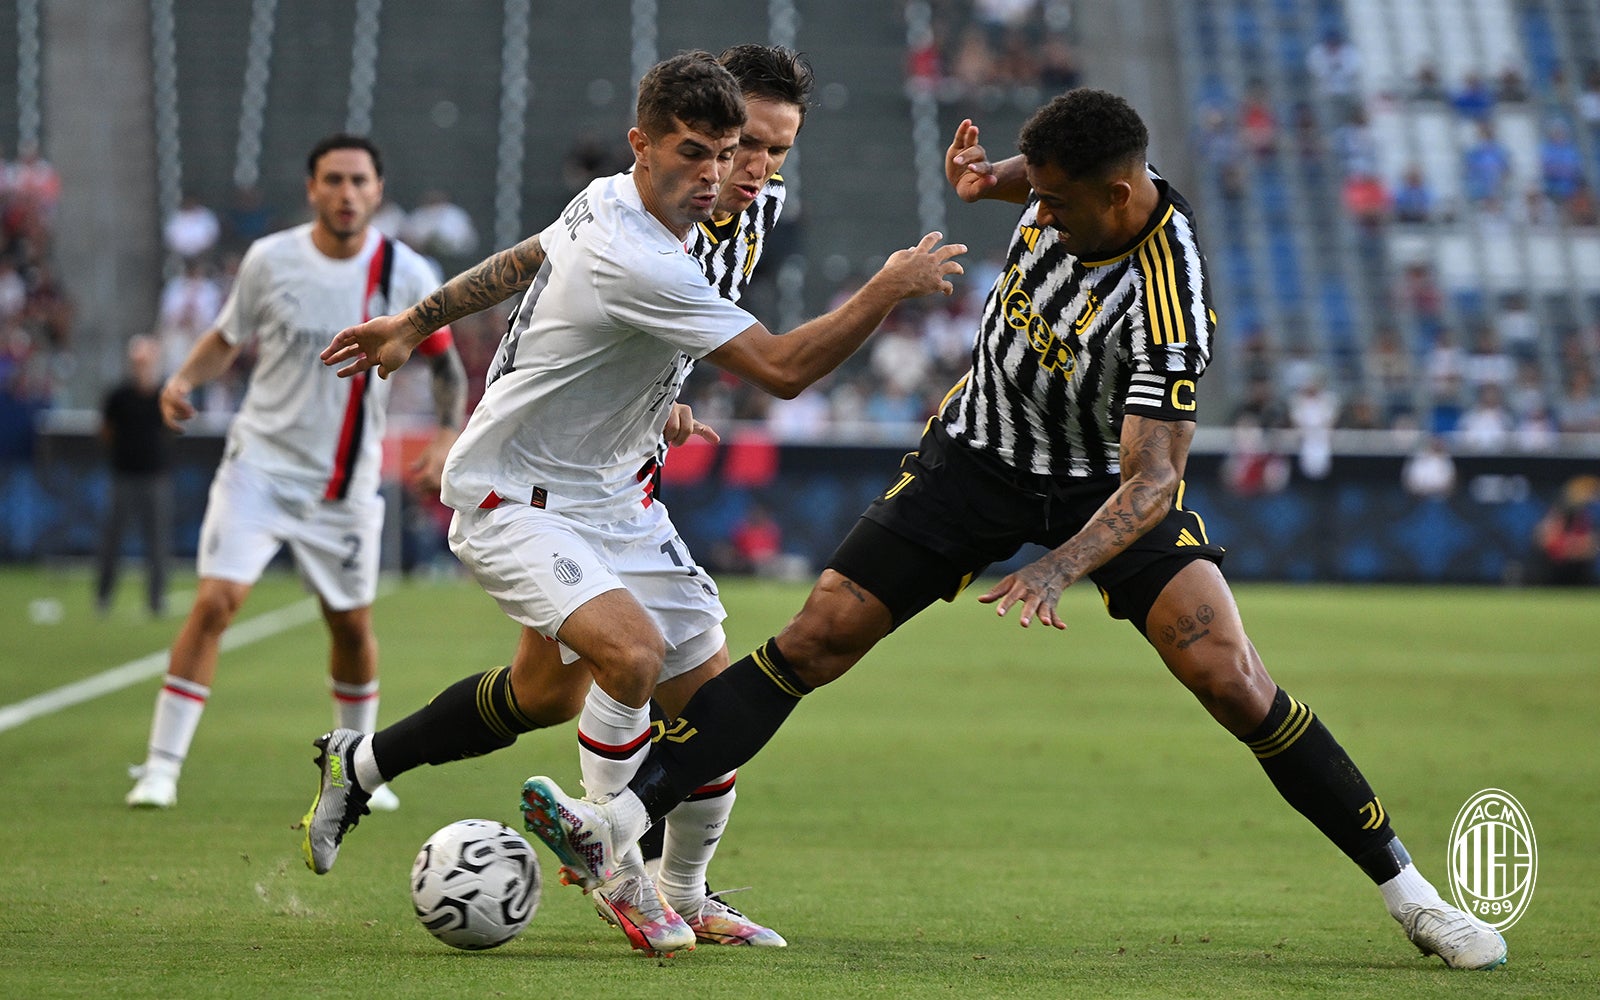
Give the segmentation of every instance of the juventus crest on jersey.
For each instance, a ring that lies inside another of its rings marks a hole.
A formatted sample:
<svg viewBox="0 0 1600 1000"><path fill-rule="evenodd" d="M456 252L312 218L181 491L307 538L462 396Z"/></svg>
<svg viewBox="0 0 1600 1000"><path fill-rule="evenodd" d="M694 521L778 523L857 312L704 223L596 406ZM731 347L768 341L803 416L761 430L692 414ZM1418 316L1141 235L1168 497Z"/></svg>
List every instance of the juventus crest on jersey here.
<svg viewBox="0 0 1600 1000"><path fill-rule="evenodd" d="M1209 304L1209 285L1188 202L1151 170L1162 199L1146 228L1129 246L1105 260L1080 260L1061 247L1055 230L1036 224L1037 200L1029 201L1011 238L1004 267L986 301L969 373L948 398L940 416L954 440L995 455L1016 469L1045 475L1082 477L1117 474L1119 437L1124 412L1168 420L1194 420L1197 381L1209 360L1216 317Z"/></svg>

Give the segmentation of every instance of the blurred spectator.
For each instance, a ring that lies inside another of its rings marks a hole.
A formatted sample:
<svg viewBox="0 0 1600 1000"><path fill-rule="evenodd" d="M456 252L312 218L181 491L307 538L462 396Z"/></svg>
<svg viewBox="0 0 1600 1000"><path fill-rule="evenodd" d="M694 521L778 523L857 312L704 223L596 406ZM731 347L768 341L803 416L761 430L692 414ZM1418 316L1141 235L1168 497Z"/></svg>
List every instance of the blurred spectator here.
<svg viewBox="0 0 1600 1000"><path fill-rule="evenodd" d="M200 337L210 329L220 310L224 299L223 292L211 275L209 267L202 258L194 257L185 261L183 272L168 280L161 293L156 329L160 350L160 366L163 377L176 371Z"/></svg>
<svg viewBox="0 0 1600 1000"><path fill-rule="evenodd" d="M52 222L62 190L60 178L52 164L41 156L37 145L30 144L19 147L17 160L8 167L5 185L11 195L29 205L33 213L48 227Z"/></svg>
<svg viewBox="0 0 1600 1000"><path fill-rule="evenodd" d="M1527 294L1520 292L1510 292L1501 297L1497 314L1494 321L1494 328L1505 351L1515 360L1522 361L1534 359L1538 355L1540 339L1540 326L1537 318L1530 309Z"/></svg>
<svg viewBox="0 0 1600 1000"><path fill-rule="evenodd" d="M870 368L876 380L883 385L890 386L902 394L916 394L925 383L932 367L930 355L916 329L892 316L872 338L869 357Z"/></svg>
<svg viewBox="0 0 1600 1000"><path fill-rule="evenodd" d="M1390 207L1389 195L1381 179L1374 173L1353 173L1346 176L1341 187L1341 197L1345 211L1368 236L1376 235L1382 228L1389 217Z"/></svg>
<svg viewBox="0 0 1600 1000"><path fill-rule="evenodd" d="M1077 54L1066 37L1057 31L1048 35L1039 55L1039 82L1047 98L1074 88L1082 83Z"/></svg>
<svg viewBox="0 0 1600 1000"><path fill-rule="evenodd" d="M1490 384L1503 388L1512 382L1515 370L1515 364L1512 358L1501 350L1500 340L1493 328L1485 327L1477 331L1472 349L1463 360L1462 371L1467 384L1474 387Z"/></svg>
<svg viewBox="0 0 1600 1000"><path fill-rule="evenodd" d="M1539 148L1539 158L1543 193L1559 206L1565 206L1584 181L1583 157L1573 139L1570 128L1562 121L1551 121L1547 126Z"/></svg>
<svg viewBox="0 0 1600 1000"><path fill-rule="evenodd" d="M1289 417L1287 407L1277 394L1274 380L1268 375L1261 375L1251 379L1247 385L1243 398L1235 409L1230 422L1235 425L1249 422L1265 431L1277 431L1289 427Z"/></svg>
<svg viewBox="0 0 1600 1000"><path fill-rule="evenodd" d="M1463 448L1487 452L1503 451L1510 442L1515 423L1514 417L1505 404L1503 392L1499 385L1491 383L1478 386L1474 403L1462 413L1456 428L1455 439Z"/></svg>
<svg viewBox="0 0 1600 1000"><path fill-rule="evenodd" d="M1388 423L1378 405L1369 395L1363 394L1354 397L1342 407L1336 422L1336 428L1350 430L1373 431L1387 429Z"/></svg>
<svg viewBox="0 0 1600 1000"><path fill-rule="evenodd" d="M1385 325L1376 332L1365 354L1369 381L1377 387L1385 419L1390 422L1397 413L1412 408L1414 392L1412 360L1401 339L1399 331L1391 325Z"/></svg>
<svg viewBox="0 0 1600 1000"><path fill-rule="evenodd" d="M1592 137L1600 128L1600 62L1591 64L1585 73L1582 88L1575 100L1575 106L1580 119L1589 130Z"/></svg>
<svg viewBox="0 0 1600 1000"><path fill-rule="evenodd" d="M225 212L224 245L229 249L242 253L251 243L274 230L273 213L266 204L262 191L253 184L234 187L230 202Z"/></svg>
<svg viewBox="0 0 1600 1000"><path fill-rule="evenodd" d="M908 43L905 64L905 72L908 89L915 93L938 94L944 79L943 64L936 33L931 26L923 26Z"/></svg>
<svg viewBox="0 0 1600 1000"><path fill-rule="evenodd" d="M1204 175L1216 178L1222 196L1230 202L1237 201L1244 194L1244 180L1240 160L1241 146L1238 135L1223 109L1208 106L1202 112L1195 143Z"/></svg>
<svg viewBox="0 0 1600 1000"><path fill-rule="evenodd" d="M1359 89L1361 62L1359 51L1338 30L1328 30L1308 52L1306 62L1317 96L1334 104L1337 114L1359 106Z"/></svg>
<svg viewBox="0 0 1600 1000"><path fill-rule="evenodd" d="M1416 100L1441 101L1446 99L1446 91L1439 77L1437 68L1432 62L1425 62L1419 66L1415 75L1413 84L1412 95Z"/></svg>
<svg viewBox="0 0 1600 1000"><path fill-rule="evenodd" d="M221 226L215 213L192 194L184 195L181 205L164 221L163 236L168 249L185 260L197 257L210 251L217 245L221 232Z"/></svg>
<svg viewBox="0 0 1600 1000"><path fill-rule="evenodd" d="M1246 497L1279 492L1287 485L1290 478L1289 462L1273 448L1271 437L1263 426L1249 413L1243 413L1233 422L1229 450L1221 466L1220 473L1224 486L1235 495Z"/></svg>
<svg viewBox="0 0 1600 1000"><path fill-rule="evenodd" d="M629 161L617 144L593 132L586 132L578 137L564 154L561 164L562 180L569 192L575 193L581 190L593 179L615 173L625 168Z"/></svg>
<svg viewBox="0 0 1600 1000"><path fill-rule="evenodd" d="M1444 293L1437 283L1432 266L1424 262L1413 262L1405 265L1402 274L1399 297L1402 311L1411 317L1416 325L1421 342L1418 346L1424 349L1431 345L1441 334L1444 328Z"/></svg>
<svg viewBox="0 0 1600 1000"><path fill-rule="evenodd" d="M1240 104L1238 117L1240 135L1246 150L1260 159L1270 158L1276 153L1278 138L1278 125L1265 84L1260 79L1253 79L1249 83Z"/></svg>
<svg viewBox="0 0 1600 1000"><path fill-rule="evenodd" d="M398 202L386 197L372 217L370 225L385 236L394 239L400 239L407 217L406 211Z"/></svg>
<svg viewBox="0 0 1600 1000"><path fill-rule="evenodd" d="M1600 496L1600 481L1591 475L1571 479L1565 486L1560 497L1535 527L1535 547L1542 565L1541 582L1566 586L1589 586L1596 584L1596 562L1600 555L1600 532L1597 528L1594 507Z"/></svg>
<svg viewBox="0 0 1600 1000"><path fill-rule="evenodd" d="M1501 72L1496 83L1496 98L1499 102L1515 104L1524 103L1530 99L1526 80L1521 72L1514 66L1507 65Z"/></svg>
<svg viewBox="0 0 1600 1000"><path fill-rule="evenodd" d="M1487 123L1495 107L1495 93L1483 76L1476 72L1469 72L1464 76L1461 86L1451 98L1451 105L1461 117L1472 122Z"/></svg>
<svg viewBox="0 0 1600 1000"><path fill-rule="evenodd" d="M111 471L110 501L97 552L96 608L103 617L110 609L120 567L123 538L136 523L142 537L147 586L145 603L152 616L165 613L167 576L174 508L170 467L171 433L162 419L159 397L162 381L160 347L152 337L134 336L127 344L127 377L107 395L102 406L100 436L107 449Z"/></svg>
<svg viewBox="0 0 1600 1000"><path fill-rule="evenodd" d="M1554 417L1548 407L1541 402L1526 412L1517 416L1514 434L1514 444L1519 450L1527 452L1538 452L1553 449L1559 440L1559 431Z"/></svg>
<svg viewBox="0 0 1600 1000"><path fill-rule="evenodd" d="M478 244L478 234L470 216L463 208L451 201L447 193L441 190L430 190L423 195L421 204L409 213L401 230L401 239L426 256L449 259L473 254Z"/></svg>
<svg viewBox="0 0 1600 1000"><path fill-rule="evenodd" d="M1001 39L1007 32L1025 27L1038 6L1038 0L973 0L973 10L976 22L988 35L992 44L998 47Z"/></svg>
<svg viewBox="0 0 1600 1000"><path fill-rule="evenodd" d="M1435 196L1420 166L1410 163L1404 172L1392 198L1394 218L1400 223L1425 223L1432 220L1435 208Z"/></svg>
<svg viewBox="0 0 1600 1000"><path fill-rule="evenodd" d="M1537 410L1549 410L1548 395L1540 367L1536 361L1528 360L1516 362L1516 369L1512 383L1507 390L1507 401L1513 412L1521 420Z"/></svg>
<svg viewBox="0 0 1600 1000"><path fill-rule="evenodd" d="M1333 146L1341 172L1345 175L1358 174L1377 174L1378 166L1377 143L1365 110L1358 107L1349 113L1334 130Z"/></svg>
<svg viewBox="0 0 1600 1000"><path fill-rule="evenodd" d="M8 255L0 254L0 327L4 327L7 323L20 319L27 304L28 289L22 275L18 273L14 260Z"/></svg>
<svg viewBox="0 0 1600 1000"><path fill-rule="evenodd" d="M1426 378L1430 394L1436 397L1449 394L1451 386L1458 386L1465 378L1465 354L1458 345L1453 331L1446 327L1426 352L1423 361L1423 372Z"/></svg>
<svg viewBox="0 0 1600 1000"><path fill-rule="evenodd" d="M1339 399L1326 389L1324 378L1317 376L1293 394L1289 402L1289 422L1298 434L1297 460L1300 473L1309 479L1319 480L1327 477L1331 469L1332 453L1332 434L1339 412Z"/></svg>
<svg viewBox="0 0 1600 1000"><path fill-rule="evenodd" d="M829 393L820 386L816 386L792 399L774 399L767 412L766 427L774 439L781 442L822 440L828 437L833 419Z"/></svg>
<svg viewBox="0 0 1600 1000"><path fill-rule="evenodd" d="M1443 498L1454 491L1456 480L1455 465L1443 438L1435 434L1426 437L1418 448L1409 455L1402 466L1401 483L1406 492L1420 498Z"/></svg>
<svg viewBox="0 0 1600 1000"><path fill-rule="evenodd" d="M1475 141L1466 147L1463 156L1463 172L1464 192L1468 200L1481 206L1490 201L1503 200L1512 167L1509 151L1497 139L1492 124L1484 121L1477 126Z"/></svg>
<svg viewBox="0 0 1600 1000"><path fill-rule="evenodd" d="M1569 225L1587 227L1600 226L1600 204L1596 200L1592 188L1585 179L1580 179L1575 189L1563 207L1565 220Z"/></svg>
<svg viewBox="0 0 1600 1000"><path fill-rule="evenodd" d="M997 73L997 64L991 37L977 24L969 24L961 31L951 63L949 76L961 96L978 96L993 86Z"/></svg>
<svg viewBox="0 0 1600 1000"><path fill-rule="evenodd" d="M1597 394L1595 378L1587 367L1578 367L1567 370L1563 383L1562 392L1555 406L1558 427L1565 433L1591 433L1600 432L1600 394Z"/></svg>
<svg viewBox="0 0 1600 1000"><path fill-rule="evenodd" d="M36 338L53 351L64 352L71 345L74 309L65 289L57 281L54 270L48 262L41 260L34 263L27 277L28 292L23 319L25 324L36 334Z"/></svg>

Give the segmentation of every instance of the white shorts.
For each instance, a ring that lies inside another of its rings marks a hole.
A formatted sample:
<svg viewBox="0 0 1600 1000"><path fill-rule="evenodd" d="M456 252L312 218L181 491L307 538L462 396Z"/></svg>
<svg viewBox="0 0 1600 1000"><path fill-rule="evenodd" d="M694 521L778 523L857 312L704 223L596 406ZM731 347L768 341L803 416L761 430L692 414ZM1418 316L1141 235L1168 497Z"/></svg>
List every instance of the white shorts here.
<svg viewBox="0 0 1600 1000"><path fill-rule="evenodd" d="M721 625L726 616L713 579L694 560L660 503L653 504L631 520L595 525L562 514L517 503L504 503L490 510L458 511L452 519L449 536L450 548L509 617L553 639L570 613L603 592L624 588L646 608L664 638L668 649L662 681L698 666L721 649L724 642ZM562 647L564 662L575 658L569 649Z"/></svg>
<svg viewBox="0 0 1600 1000"><path fill-rule="evenodd" d="M282 546L288 544L303 580L334 611L346 611L371 605L376 595L385 504L381 495L324 502L302 484L288 484L236 459L223 461L213 480L201 529L197 566L199 576L253 585Z"/></svg>

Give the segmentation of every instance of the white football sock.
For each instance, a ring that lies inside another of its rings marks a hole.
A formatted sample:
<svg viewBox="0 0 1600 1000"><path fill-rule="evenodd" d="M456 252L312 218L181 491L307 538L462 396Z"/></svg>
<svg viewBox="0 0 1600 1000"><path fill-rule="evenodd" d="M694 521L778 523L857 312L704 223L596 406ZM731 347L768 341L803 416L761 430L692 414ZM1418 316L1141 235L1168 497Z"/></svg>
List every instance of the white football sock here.
<svg viewBox="0 0 1600 1000"><path fill-rule="evenodd" d="M177 776L187 755L210 693L209 686L167 674L157 698L152 720L145 768L152 773L165 772Z"/></svg>
<svg viewBox="0 0 1600 1000"><path fill-rule="evenodd" d="M335 723L338 728L346 728L368 733L375 731L379 704L379 683L377 679L361 684L338 681L330 679L330 687L335 707Z"/></svg>
<svg viewBox="0 0 1600 1000"><path fill-rule="evenodd" d="M1436 906L1444 902L1437 890L1416 868L1414 864L1406 864L1395 877L1379 885L1386 907L1392 916L1399 920L1401 904L1411 903L1423 906Z"/></svg>
<svg viewBox="0 0 1600 1000"><path fill-rule="evenodd" d="M352 755L356 781L361 788L370 792L383 785L386 779L381 772L375 759L373 748L373 739L369 737L359 741Z"/></svg>
<svg viewBox="0 0 1600 1000"><path fill-rule="evenodd" d="M692 911L705 892L707 870L725 829L736 798L734 783L735 772L730 772L693 793L699 795L725 786L726 791L703 798L691 798L681 803L668 814L658 884L674 909Z"/></svg>
<svg viewBox="0 0 1600 1000"><path fill-rule="evenodd" d="M579 753L583 785L589 797L598 798L607 793L625 791L627 784L649 752L651 726L648 706L635 708L622 704L607 694L597 685L591 685L579 718ZM619 870L629 875L642 872L642 857L636 844L631 844L619 855Z"/></svg>

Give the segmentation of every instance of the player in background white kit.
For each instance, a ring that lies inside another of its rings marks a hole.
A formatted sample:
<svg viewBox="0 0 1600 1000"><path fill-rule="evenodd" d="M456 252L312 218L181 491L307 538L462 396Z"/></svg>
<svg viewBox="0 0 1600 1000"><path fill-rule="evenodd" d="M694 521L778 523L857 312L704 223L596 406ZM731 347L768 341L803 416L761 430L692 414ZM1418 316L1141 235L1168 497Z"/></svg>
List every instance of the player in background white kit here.
<svg viewBox="0 0 1600 1000"><path fill-rule="evenodd" d="M317 594L331 638L329 673L338 724L363 731L375 729L378 703L377 648L369 611L376 592L384 503L377 490L389 386L379 378L336 379L319 360L319 349L338 329L414 304L433 288L438 278L424 258L368 225L383 196L381 155L366 138L335 134L316 144L307 160L307 198L314 220L262 238L250 247L215 327L203 336L160 393L163 416L175 430L194 415L190 391L224 373L247 342L256 342L258 358L212 484L200 535L196 600L171 649L168 671L156 701L147 756L126 799L129 806L166 808L175 804L177 780L213 684L221 638L271 558L287 543L309 588ZM429 360L438 430L413 469L422 488L436 488L443 461L461 426L465 395L465 370L445 328L417 347ZM377 807L395 809L399 801L385 788Z"/></svg>
<svg viewBox="0 0 1600 1000"><path fill-rule="evenodd" d="M545 232L463 274L411 311L340 333L323 357L346 373L395 370L428 330L527 287L480 404L447 462L443 499L455 509L451 547L507 614L525 626L519 662L530 642L552 635L588 663L599 696L586 707L615 732L633 734L594 793L623 785L649 744L649 700L658 680L699 668L724 646L716 588L695 563L646 485L675 397L688 358L703 358L778 396L791 397L845 361L901 299L949 290L961 245L938 246L939 233L897 253L845 305L778 337L739 307L719 296L682 245L692 226L710 218L739 141L745 110L737 81L707 53L686 53L655 66L639 84L639 125L628 133L635 156L634 172L595 180ZM432 736L422 726L409 733L408 755L433 764L493 751L546 722L520 710L525 692L512 693L512 668L465 678L434 699L433 729L469 730L477 745L463 748L459 731ZM307 820L305 852L314 871L329 870L344 834L366 810L366 791L389 776L381 740L336 732L321 737L323 779ZM693 946L696 934L662 899L635 856L603 889L613 915L639 949L662 953Z"/></svg>

